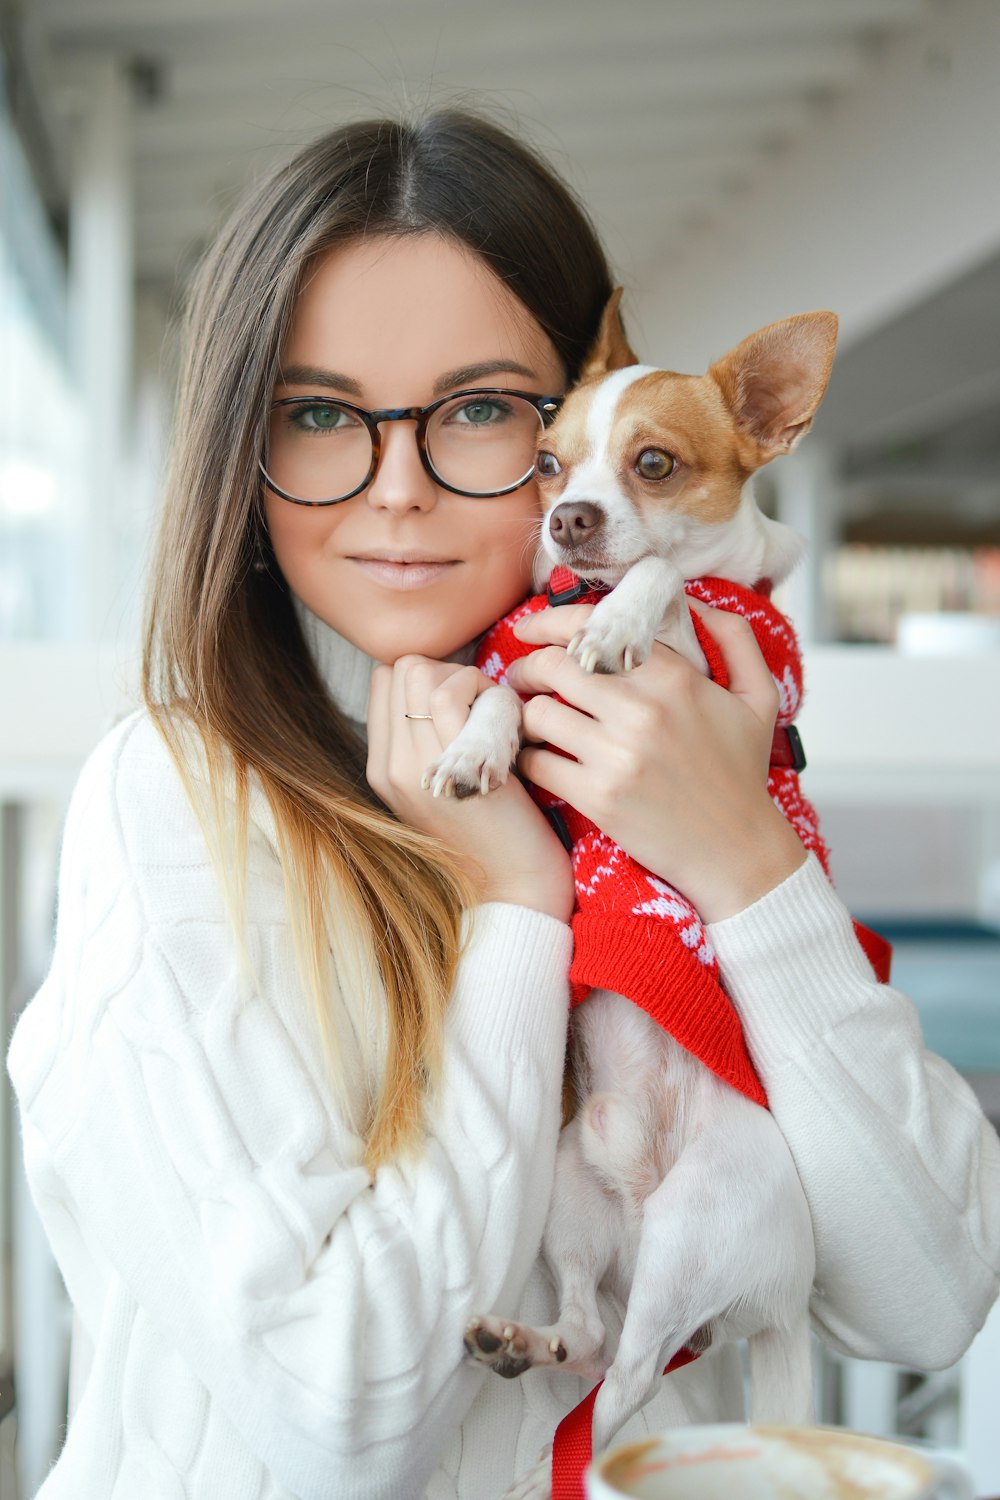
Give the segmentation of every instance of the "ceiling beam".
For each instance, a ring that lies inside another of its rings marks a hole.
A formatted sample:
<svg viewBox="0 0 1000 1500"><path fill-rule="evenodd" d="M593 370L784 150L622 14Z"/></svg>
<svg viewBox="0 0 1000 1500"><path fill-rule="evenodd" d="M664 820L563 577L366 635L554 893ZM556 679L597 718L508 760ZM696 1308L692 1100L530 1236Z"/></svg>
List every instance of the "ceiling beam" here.
<svg viewBox="0 0 1000 1500"><path fill-rule="evenodd" d="M230 204L196 198L183 202L151 204L148 200L139 204L135 220L137 241L140 255L157 245L172 245L179 249L190 240L215 231L229 210ZM642 235L652 229L667 225L681 213L694 213L707 210L714 204L717 189L711 184L694 180L674 184L667 202L653 198L633 201L595 195L590 207L595 218L609 217L617 222L625 221L633 234Z"/></svg>
<svg viewBox="0 0 1000 1500"><path fill-rule="evenodd" d="M279 7L271 0L147 0L138 15L135 0L44 0L39 6L50 34L64 44L147 46L159 40L197 47L214 34L230 35L238 27L235 46L251 47L250 30L273 53L275 40L286 44L296 28L315 21L319 27L348 32L360 24L372 38L405 20L405 6L369 0L338 0L335 21L328 0L287 0ZM607 12L606 30L630 37L665 34L672 45L709 41L726 34L741 38L782 38L791 35L832 35L847 28L896 26L919 16L923 0L836 0L836 5L817 0L698 0L626 0ZM458 11L425 3L420 13L420 28L436 45L457 33L487 30L498 14L494 6L467 5ZM525 52L545 30L546 9L528 0L508 0L497 21ZM559 11L549 23L566 37L566 17Z"/></svg>
<svg viewBox="0 0 1000 1500"><path fill-rule="evenodd" d="M675 189L689 185L705 189L740 179L752 173L765 158L751 146L746 149L719 150L703 156L651 153L642 156L614 153L581 164L579 174L588 198L592 195L624 209L641 209L659 201L658 213L667 212L666 198ZM286 158L286 150L269 148L235 160L215 153L207 159L141 162L136 175L136 201L140 210L185 207L195 203L225 207L247 189L254 178L262 176Z"/></svg>
<svg viewBox="0 0 1000 1500"><path fill-rule="evenodd" d="M162 119L198 108L207 114L239 112L268 115L297 102L331 105L353 116L398 101L401 88L419 101L450 91L498 92L516 108L545 117L560 94L574 100L601 98L612 75L628 81L621 92L634 101L674 108L698 100L770 97L840 87L854 80L869 60L869 50L860 38L848 36L769 45L758 42L740 45L729 38L679 54L661 34L652 34L639 53L625 38L609 38L607 50L594 48L593 40L561 42L557 78L546 50L477 38L467 49L453 43L444 56L420 61L421 46L419 33L408 44L404 33L396 38L407 65L374 59L334 42L320 41L307 52L287 51L234 57L229 49L205 50L196 61L181 63L167 55L162 59L164 96L153 112ZM60 56L57 75L71 91L76 72L87 76L87 52Z"/></svg>

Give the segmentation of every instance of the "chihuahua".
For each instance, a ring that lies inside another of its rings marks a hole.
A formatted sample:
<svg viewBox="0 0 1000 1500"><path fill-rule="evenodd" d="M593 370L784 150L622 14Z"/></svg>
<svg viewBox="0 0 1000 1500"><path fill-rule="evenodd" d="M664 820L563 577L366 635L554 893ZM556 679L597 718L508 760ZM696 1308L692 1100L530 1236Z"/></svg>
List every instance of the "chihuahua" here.
<svg viewBox="0 0 1000 1500"><path fill-rule="evenodd" d="M493 1314L472 1319L464 1337L468 1355L508 1377L542 1366L603 1380L592 1417L595 1452L650 1397L665 1364L684 1348L696 1351L747 1338L753 1421L803 1424L813 1419L809 1311L815 1256L810 1215L788 1146L769 1112L718 1078L632 1001L609 990L596 990L572 1013L571 1056L578 1108L560 1136L554 1190L542 1247L560 1292L556 1324L538 1329ZM553 424L540 435L536 469L543 506L541 545L546 563L610 587L568 648L587 672L624 673L642 664L658 639L707 672L687 604L684 581L711 575L747 586L781 582L802 555L802 538L758 511L747 482L760 466L793 449L810 425L828 382L838 321L830 311L805 314L770 325L747 338L699 378L640 365L620 326L617 290L605 310L596 346ZM480 693L462 731L423 778L436 795L484 793L505 780L520 742L520 699L502 685ZM602 1285L628 1307L613 1359L596 1299ZM536 1484L518 1494L547 1493L542 1470Z"/></svg>

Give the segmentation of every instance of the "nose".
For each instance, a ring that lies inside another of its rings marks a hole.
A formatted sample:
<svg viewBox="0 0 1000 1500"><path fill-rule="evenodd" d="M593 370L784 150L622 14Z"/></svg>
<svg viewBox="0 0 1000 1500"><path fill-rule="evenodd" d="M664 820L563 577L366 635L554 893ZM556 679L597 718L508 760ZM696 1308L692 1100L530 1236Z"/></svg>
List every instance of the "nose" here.
<svg viewBox="0 0 1000 1500"><path fill-rule="evenodd" d="M551 537L564 548L573 549L590 540L603 523L605 517L600 507L589 501L563 502L554 508L549 517L548 526Z"/></svg>
<svg viewBox="0 0 1000 1500"><path fill-rule="evenodd" d="M384 509L401 514L411 510L428 511L438 502L438 491L432 477L423 466L416 441L414 421L390 421L381 426L381 452L376 473L364 494L367 504L376 509Z"/></svg>

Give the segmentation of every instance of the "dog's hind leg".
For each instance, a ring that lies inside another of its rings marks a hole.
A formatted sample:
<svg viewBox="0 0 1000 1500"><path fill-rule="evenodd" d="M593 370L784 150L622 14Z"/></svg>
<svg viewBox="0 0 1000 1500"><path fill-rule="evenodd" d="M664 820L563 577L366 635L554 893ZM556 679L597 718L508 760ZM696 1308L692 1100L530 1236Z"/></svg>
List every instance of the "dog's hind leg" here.
<svg viewBox="0 0 1000 1500"><path fill-rule="evenodd" d="M511 1378L532 1367L549 1366L597 1380L603 1371L605 1330L596 1299L597 1288L622 1245L626 1234L624 1208L620 1197L603 1189L581 1146L579 1117L564 1128L560 1139L553 1195L543 1245L545 1257L558 1282L559 1314L555 1324L536 1328L497 1316L480 1316L469 1322L464 1339L467 1352L479 1362L489 1364L497 1373Z"/></svg>
<svg viewBox="0 0 1000 1500"><path fill-rule="evenodd" d="M812 1360L810 1326L807 1308L791 1328L770 1328L752 1335L747 1339L751 1381L751 1419L755 1424L810 1425L815 1419L812 1385Z"/></svg>
<svg viewBox="0 0 1000 1500"><path fill-rule="evenodd" d="M653 1392L665 1365L708 1323L714 1340L725 1342L804 1317L814 1264L811 1231L797 1179L789 1176L790 1156L776 1147L777 1129L768 1113L729 1090L705 1112L679 1159L646 1203L635 1272L620 1344L594 1405L594 1447L597 1452ZM798 1410L807 1404L812 1379L800 1356L780 1368L771 1360L786 1392L799 1379Z"/></svg>
<svg viewBox="0 0 1000 1500"><path fill-rule="evenodd" d="M595 1403L593 1426L594 1453L606 1446L621 1426L652 1396L664 1367L701 1327L720 1314L738 1289L728 1265L722 1266L712 1251L717 1239L712 1211L707 1212L705 1171L685 1172L683 1157L646 1204L646 1213L633 1282L618 1348Z"/></svg>

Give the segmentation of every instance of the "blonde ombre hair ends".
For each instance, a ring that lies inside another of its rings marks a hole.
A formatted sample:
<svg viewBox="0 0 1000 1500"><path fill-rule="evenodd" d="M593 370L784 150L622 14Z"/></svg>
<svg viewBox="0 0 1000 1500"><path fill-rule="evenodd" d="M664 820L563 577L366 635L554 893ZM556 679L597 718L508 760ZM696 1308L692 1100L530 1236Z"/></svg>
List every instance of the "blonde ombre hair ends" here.
<svg viewBox="0 0 1000 1500"><path fill-rule="evenodd" d="M595 335L612 280L594 231L575 198L533 151L492 121L448 109L411 122L368 120L331 131L261 182L224 226L193 278L181 326L182 354L172 445L147 599L142 674L143 698L174 759L207 838L246 974L254 969L244 941L250 797L265 796L275 828L300 976L316 1012L331 1084L342 1108L352 1095L346 1058L366 1036L364 1103L350 1110L371 1170L421 1143L424 1099L438 1077L445 1012L460 956L463 913L474 900L471 886L444 845L400 823L366 785L364 746L332 700L310 655L264 528L259 475L269 402L303 274L317 255L366 235L439 233L469 246L511 288L548 334L573 380ZM328 998L338 977L346 1012L334 1016Z"/></svg>

